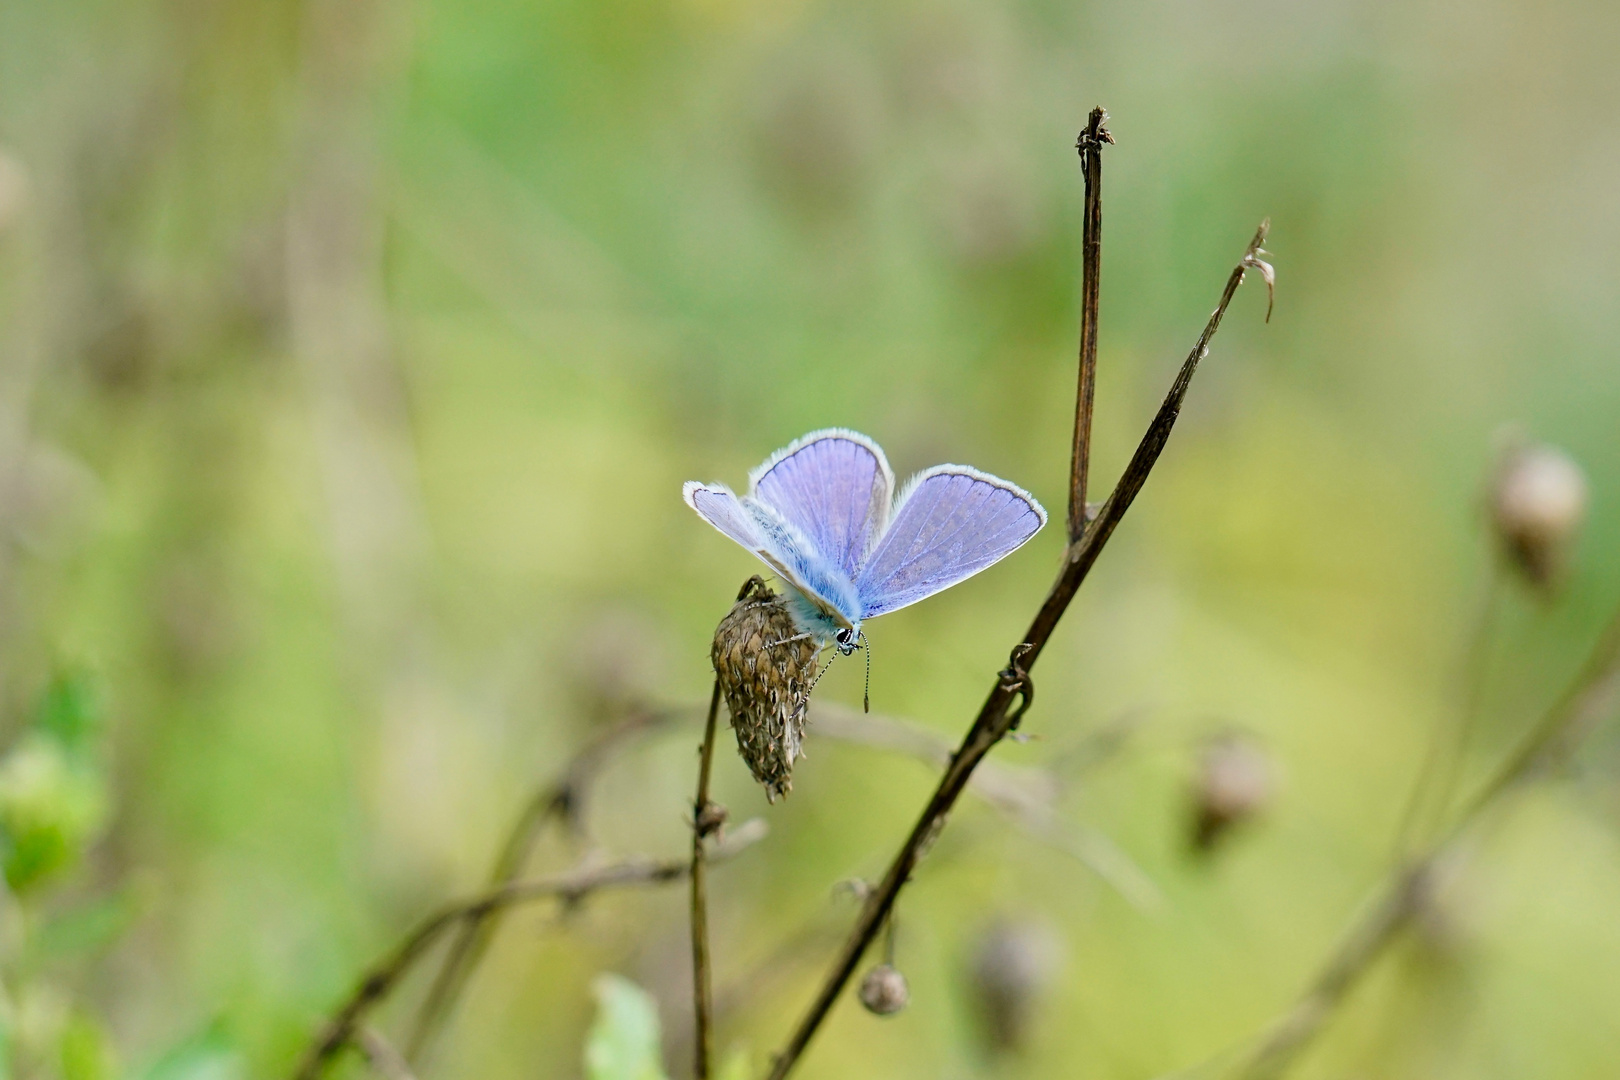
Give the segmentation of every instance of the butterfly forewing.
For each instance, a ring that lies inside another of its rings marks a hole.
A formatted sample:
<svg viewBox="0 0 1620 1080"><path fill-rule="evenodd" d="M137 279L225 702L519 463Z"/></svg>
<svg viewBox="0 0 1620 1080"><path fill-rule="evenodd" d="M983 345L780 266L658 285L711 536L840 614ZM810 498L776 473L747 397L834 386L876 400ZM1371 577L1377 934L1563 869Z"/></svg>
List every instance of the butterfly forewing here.
<svg viewBox="0 0 1620 1080"><path fill-rule="evenodd" d="M1021 546L1045 524L1046 513L1028 493L1000 479L962 466L940 466L914 478L856 581L863 620L910 605L982 571Z"/></svg>
<svg viewBox="0 0 1620 1080"><path fill-rule="evenodd" d="M892 473L880 448L863 436L840 429L830 429L805 436L778 453L752 474L752 498L769 505L808 540L817 553L853 581L870 547L884 528L893 487Z"/></svg>
<svg viewBox="0 0 1620 1080"><path fill-rule="evenodd" d="M1030 495L1008 482L963 466L943 465L915 477L889 514L893 478L882 451L866 437L838 428L809 434L776 454L750 475L750 495L741 499L723 485L686 484L686 501L712 525L757 556L805 600L794 616L824 644L839 630L856 630L861 621L912 604L980 572L1018 548L1045 524L1046 513Z"/></svg>
<svg viewBox="0 0 1620 1080"><path fill-rule="evenodd" d="M858 614L859 604L850 577L824 559L801 533L774 510L752 498L740 499L726 487L689 482L684 489L686 500L707 522L754 554L787 584L798 590L830 626L849 626Z"/></svg>
<svg viewBox="0 0 1620 1080"><path fill-rule="evenodd" d="M757 552L762 542L753 519L733 492L722 486L708 486L695 482L688 482L684 487L683 493L688 504L702 517L722 533L744 547Z"/></svg>

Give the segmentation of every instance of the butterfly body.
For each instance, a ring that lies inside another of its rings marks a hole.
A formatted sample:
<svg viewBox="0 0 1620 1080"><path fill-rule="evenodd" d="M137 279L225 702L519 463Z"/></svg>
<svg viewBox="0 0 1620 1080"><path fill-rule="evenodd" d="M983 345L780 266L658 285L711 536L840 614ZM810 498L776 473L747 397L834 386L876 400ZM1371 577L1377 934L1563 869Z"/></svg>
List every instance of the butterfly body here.
<svg viewBox="0 0 1620 1080"><path fill-rule="evenodd" d="M683 488L684 500L706 521L757 556L789 587L788 602L796 625L820 647L833 646L846 655L860 646L862 622L918 601L976 574L1022 545L1046 523L1046 512L1031 495L1006 481L965 466L941 465L913 477L894 499L894 478L882 450L867 437L842 429L829 429L809 434L780 451L751 473L748 495L739 497L724 485L689 482Z"/></svg>

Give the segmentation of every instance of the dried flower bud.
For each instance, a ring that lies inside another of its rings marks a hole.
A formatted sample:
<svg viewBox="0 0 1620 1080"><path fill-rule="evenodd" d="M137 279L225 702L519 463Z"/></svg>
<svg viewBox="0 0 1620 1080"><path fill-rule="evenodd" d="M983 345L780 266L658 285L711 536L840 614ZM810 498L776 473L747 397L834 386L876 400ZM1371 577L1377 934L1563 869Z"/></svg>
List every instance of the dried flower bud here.
<svg viewBox="0 0 1620 1080"><path fill-rule="evenodd" d="M737 602L716 628L711 658L731 716L740 754L771 801L791 790L791 772L794 761L801 756L805 713L818 662L814 643L801 635L783 599L770 590L760 578L754 576L744 588Z"/></svg>
<svg viewBox="0 0 1620 1080"><path fill-rule="evenodd" d="M1543 587L1553 583L1566 561L1573 538L1584 520L1587 504L1587 483L1579 466L1560 450L1544 443L1513 447L1503 455L1492 486L1490 502L1493 524L1508 555L1533 583Z"/></svg>
<svg viewBox="0 0 1620 1080"><path fill-rule="evenodd" d="M859 988L859 1000L869 1012L879 1016L890 1016L904 1009L909 1002L909 989L903 974L891 965L886 963L875 966L866 973Z"/></svg>
<svg viewBox="0 0 1620 1080"><path fill-rule="evenodd" d="M1193 808L1192 844L1199 850L1209 851L1231 827L1254 817L1265 810L1272 798L1274 785L1273 770L1268 756L1253 739L1230 733L1211 739L1202 752L1192 794Z"/></svg>
<svg viewBox="0 0 1620 1080"><path fill-rule="evenodd" d="M1041 926L1002 920L992 924L981 934L972 960L971 981L974 1002L991 1049L997 1052L1018 1052L1025 1043L1036 1000L1051 977L1056 949L1050 932Z"/></svg>

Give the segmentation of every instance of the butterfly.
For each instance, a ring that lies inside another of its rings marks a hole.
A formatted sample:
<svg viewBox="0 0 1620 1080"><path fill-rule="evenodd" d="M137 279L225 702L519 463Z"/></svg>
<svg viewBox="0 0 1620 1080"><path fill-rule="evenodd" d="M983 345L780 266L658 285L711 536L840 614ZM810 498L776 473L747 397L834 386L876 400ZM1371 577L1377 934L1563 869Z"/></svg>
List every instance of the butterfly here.
<svg viewBox="0 0 1620 1080"><path fill-rule="evenodd" d="M787 598L797 628L821 649L831 645L846 657L864 643L864 621L908 606L977 574L1020 547L1046 524L1047 513L1031 495L1011 483L964 465L938 465L911 478L894 499L894 477L882 449L869 438L845 429L825 429L804 436L773 455L750 474L749 493L741 498L724 485L687 482L682 490L686 503L719 531L753 553L789 587Z"/></svg>

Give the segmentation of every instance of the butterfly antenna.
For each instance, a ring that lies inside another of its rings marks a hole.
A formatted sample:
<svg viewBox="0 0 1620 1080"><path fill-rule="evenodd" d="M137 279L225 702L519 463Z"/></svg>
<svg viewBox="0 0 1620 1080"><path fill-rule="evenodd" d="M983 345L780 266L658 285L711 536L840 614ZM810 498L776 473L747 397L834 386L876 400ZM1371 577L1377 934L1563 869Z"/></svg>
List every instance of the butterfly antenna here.
<svg viewBox="0 0 1620 1080"><path fill-rule="evenodd" d="M817 672L810 685L805 691L804 696L804 701L808 704L808 700L815 687L830 667L840 654L835 649L832 658Z"/></svg>
<svg viewBox="0 0 1620 1080"><path fill-rule="evenodd" d="M871 654L869 643L862 631L859 635L859 641L865 655L866 668L865 679L865 688L863 694L863 712L870 713L870 688Z"/></svg>

